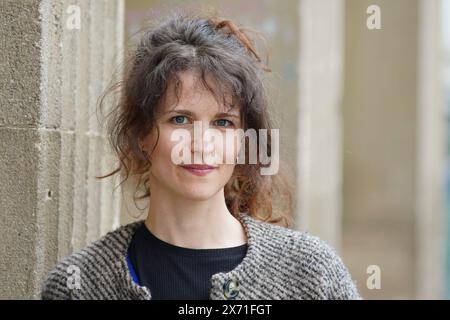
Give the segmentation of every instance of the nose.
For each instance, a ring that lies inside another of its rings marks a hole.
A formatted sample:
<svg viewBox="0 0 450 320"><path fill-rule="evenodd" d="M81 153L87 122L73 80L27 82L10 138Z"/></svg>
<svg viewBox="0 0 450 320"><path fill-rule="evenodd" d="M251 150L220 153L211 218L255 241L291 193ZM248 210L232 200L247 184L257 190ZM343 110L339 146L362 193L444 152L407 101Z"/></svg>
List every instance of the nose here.
<svg viewBox="0 0 450 320"><path fill-rule="evenodd" d="M209 128L207 124L206 125L199 120L198 123L194 123L194 131L192 141L191 149L195 156L199 157L200 160L204 159L206 155L212 154L215 150L215 145L214 138L209 134L206 133Z"/></svg>

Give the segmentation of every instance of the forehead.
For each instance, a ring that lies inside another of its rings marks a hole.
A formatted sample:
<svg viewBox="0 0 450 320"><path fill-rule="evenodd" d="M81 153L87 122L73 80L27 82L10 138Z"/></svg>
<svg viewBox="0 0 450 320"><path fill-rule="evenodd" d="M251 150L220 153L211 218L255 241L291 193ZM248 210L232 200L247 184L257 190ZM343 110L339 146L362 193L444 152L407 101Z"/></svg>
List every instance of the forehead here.
<svg viewBox="0 0 450 320"><path fill-rule="evenodd" d="M167 90L162 101L161 110L163 112L173 111L179 109L187 109L201 113L206 113L227 112L235 115L239 115L239 108L233 106L233 99L232 95L221 87L213 77L207 74L205 75L206 87L199 73L190 70L177 73L178 80L175 78L168 82Z"/></svg>

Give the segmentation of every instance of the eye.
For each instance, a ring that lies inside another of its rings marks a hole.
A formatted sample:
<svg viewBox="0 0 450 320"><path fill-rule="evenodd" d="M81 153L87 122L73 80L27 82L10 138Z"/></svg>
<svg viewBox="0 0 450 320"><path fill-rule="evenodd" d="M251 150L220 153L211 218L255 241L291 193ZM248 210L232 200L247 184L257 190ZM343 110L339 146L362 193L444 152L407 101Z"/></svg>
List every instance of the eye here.
<svg viewBox="0 0 450 320"><path fill-rule="evenodd" d="M226 127L233 126L233 122L230 121L225 119L220 119L218 120L217 121L217 125L222 127Z"/></svg>
<svg viewBox="0 0 450 320"><path fill-rule="evenodd" d="M171 123L178 124L185 124L187 123L183 122L183 119L187 119L187 117L186 116L182 116L178 115L180 116L175 116L170 119Z"/></svg>

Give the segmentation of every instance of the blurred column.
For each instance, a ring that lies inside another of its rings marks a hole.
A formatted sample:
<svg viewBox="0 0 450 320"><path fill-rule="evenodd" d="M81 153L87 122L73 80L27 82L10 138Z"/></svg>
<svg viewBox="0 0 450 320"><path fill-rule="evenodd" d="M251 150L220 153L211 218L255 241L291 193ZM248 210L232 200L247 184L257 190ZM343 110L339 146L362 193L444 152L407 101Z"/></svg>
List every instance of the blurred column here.
<svg viewBox="0 0 450 320"><path fill-rule="evenodd" d="M297 197L298 207L297 227L319 236L337 248L340 246L342 178L341 108L342 86L343 50L343 32L344 2L339 0L333 1L301 0L299 8L300 33L299 56L299 109L298 120L299 124L298 137L299 142L298 155L298 193Z"/></svg>
<svg viewBox="0 0 450 320"><path fill-rule="evenodd" d="M343 255L364 298L369 299L410 299L414 297L415 266L415 200L417 196L415 191L417 150L417 93L418 0L346 0L346 13L345 82L343 109L344 122L343 183ZM369 6L378 6L380 14L380 29L367 28L367 21L374 13L367 13ZM379 276L380 288L368 285L369 276Z"/></svg>
<svg viewBox="0 0 450 320"><path fill-rule="evenodd" d="M441 21L440 0L419 0L418 69L417 97L418 103L417 157L416 210L416 246L417 250L416 261L416 298L423 299L442 299L445 281L445 243L446 242L444 208L445 183L446 123L443 101L442 70Z"/></svg>
<svg viewBox="0 0 450 320"><path fill-rule="evenodd" d="M0 298L27 298L38 297L42 283L48 271L56 265L57 260L84 246L119 224L120 189L112 190L119 183L110 179L96 180L95 176L103 175L114 167L113 158L107 144L104 129L99 126L96 111L97 97L112 79L114 68L121 59L123 19L123 0L82 1L33 0L23 1L4 0L0 2L1 27L0 88L0 141L2 153L0 160L1 183L0 212L0 232L2 239L0 250Z"/></svg>

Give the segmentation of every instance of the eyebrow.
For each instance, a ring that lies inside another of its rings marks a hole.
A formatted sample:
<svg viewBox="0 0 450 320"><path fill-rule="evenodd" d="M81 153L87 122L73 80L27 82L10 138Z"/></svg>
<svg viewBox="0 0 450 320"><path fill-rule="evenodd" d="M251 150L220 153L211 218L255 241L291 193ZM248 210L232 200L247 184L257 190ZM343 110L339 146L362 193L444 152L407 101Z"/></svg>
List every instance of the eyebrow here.
<svg viewBox="0 0 450 320"><path fill-rule="evenodd" d="M189 110L183 109L176 109L178 110L173 110L165 112L164 112L165 114L170 113L174 113L187 115L195 117L196 114L193 112ZM239 115L237 115L230 113L224 112L220 112L215 114L216 117L231 117L239 119Z"/></svg>

